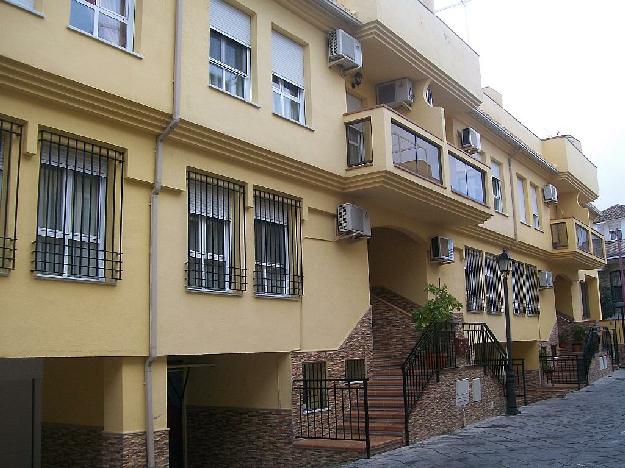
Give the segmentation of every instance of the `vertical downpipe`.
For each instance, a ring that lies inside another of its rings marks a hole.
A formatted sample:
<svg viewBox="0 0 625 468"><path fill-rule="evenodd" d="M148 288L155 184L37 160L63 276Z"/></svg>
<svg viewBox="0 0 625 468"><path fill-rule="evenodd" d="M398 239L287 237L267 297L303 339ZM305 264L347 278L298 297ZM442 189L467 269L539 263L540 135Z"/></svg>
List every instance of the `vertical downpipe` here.
<svg viewBox="0 0 625 468"><path fill-rule="evenodd" d="M162 186L162 156L163 144L165 140L178 124L180 120L181 43L183 4L183 0L176 0L174 60L173 95L173 111L171 120L161 134L157 136L156 141L154 169L154 186L151 193L150 208L150 237L149 260L149 353L144 366L146 418L146 447L147 467L152 468L156 467L155 456L153 402L153 385L152 366L157 357L157 276L158 272L157 263L158 235L158 201Z"/></svg>

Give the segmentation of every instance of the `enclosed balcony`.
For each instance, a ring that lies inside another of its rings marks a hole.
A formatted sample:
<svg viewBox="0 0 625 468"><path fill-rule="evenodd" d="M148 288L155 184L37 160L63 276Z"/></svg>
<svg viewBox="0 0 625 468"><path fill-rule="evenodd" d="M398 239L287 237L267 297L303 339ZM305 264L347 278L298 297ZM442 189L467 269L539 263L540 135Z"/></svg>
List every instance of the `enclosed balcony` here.
<svg viewBox="0 0 625 468"><path fill-rule="evenodd" d="M388 107L379 106L373 108L345 115L346 135L346 190L361 199L386 206L415 218L429 220L436 219L439 224L446 226L458 226L482 223L491 217L490 201L486 184L490 177L489 168L479 161L456 149Z"/></svg>
<svg viewBox="0 0 625 468"><path fill-rule="evenodd" d="M606 264L604 240L600 234L574 218L564 218L551 221L552 245L555 259L565 263L573 265L577 268L582 269L590 269L601 268Z"/></svg>

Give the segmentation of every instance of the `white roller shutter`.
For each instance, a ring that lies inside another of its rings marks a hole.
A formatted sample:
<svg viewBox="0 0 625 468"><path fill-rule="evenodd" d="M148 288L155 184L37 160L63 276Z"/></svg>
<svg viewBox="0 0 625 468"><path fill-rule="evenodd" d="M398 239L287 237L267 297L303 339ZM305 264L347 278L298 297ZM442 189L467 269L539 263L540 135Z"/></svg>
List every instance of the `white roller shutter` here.
<svg viewBox="0 0 625 468"><path fill-rule="evenodd" d="M304 50L302 46L294 41L275 31L272 31L272 59L273 73L278 76L304 89Z"/></svg>
<svg viewBox="0 0 625 468"><path fill-rule="evenodd" d="M251 46L251 23L250 16L235 8L221 0L211 0L210 9L210 27L235 40L249 47Z"/></svg>

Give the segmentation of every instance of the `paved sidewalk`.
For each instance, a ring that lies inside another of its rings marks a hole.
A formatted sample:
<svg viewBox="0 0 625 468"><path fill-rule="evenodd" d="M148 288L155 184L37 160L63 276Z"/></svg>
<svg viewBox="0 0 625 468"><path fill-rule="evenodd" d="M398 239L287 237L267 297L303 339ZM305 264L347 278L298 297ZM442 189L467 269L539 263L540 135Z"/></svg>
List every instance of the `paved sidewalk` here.
<svg viewBox="0 0 625 468"><path fill-rule="evenodd" d="M459 468L472 467L625 467L625 370L618 370L610 377L604 378L581 390L567 395L564 399L557 398L543 401L521 408L522 415L511 417L497 417L479 422L448 435L436 437L411 446L398 449L347 465L349 467L395 467L399 466Z"/></svg>

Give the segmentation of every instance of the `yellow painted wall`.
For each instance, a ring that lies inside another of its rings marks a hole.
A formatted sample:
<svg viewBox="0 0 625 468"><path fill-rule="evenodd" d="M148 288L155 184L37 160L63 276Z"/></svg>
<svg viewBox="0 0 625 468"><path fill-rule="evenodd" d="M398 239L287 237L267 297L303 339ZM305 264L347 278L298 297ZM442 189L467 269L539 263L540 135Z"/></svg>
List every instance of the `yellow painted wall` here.
<svg viewBox="0 0 625 468"><path fill-rule="evenodd" d="M188 382L186 403L190 406L210 406L279 409L286 409L291 407L291 377L290 358L288 354L272 353L259 353L255 354L232 354L207 357L207 363L212 367L197 367L191 368Z"/></svg>

